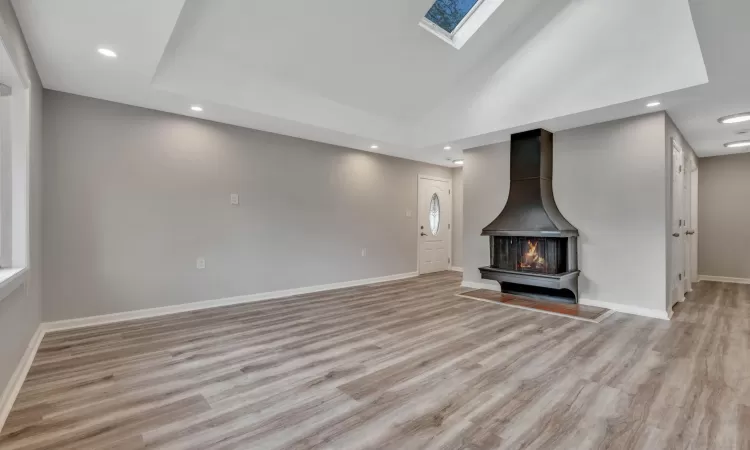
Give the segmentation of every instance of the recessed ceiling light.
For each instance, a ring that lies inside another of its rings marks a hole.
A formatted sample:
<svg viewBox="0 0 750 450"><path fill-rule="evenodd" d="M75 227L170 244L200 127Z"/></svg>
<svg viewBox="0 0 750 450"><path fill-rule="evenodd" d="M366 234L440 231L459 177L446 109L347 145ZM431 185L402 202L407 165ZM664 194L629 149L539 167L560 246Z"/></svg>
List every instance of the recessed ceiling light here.
<svg viewBox="0 0 750 450"><path fill-rule="evenodd" d="M728 143L724 144L725 147L730 148L735 148L750 147L750 140L745 140L747 141L740 141Z"/></svg>
<svg viewBox="0 0 750 450"><path fill-rule="evenodd" d="M377 149L380 147L377 145L371 145L370 148L373 149Z"/></svg>
<svg viewBox="0 0 750 450"><path fill-rule="evenodd" d="M111 58L116 58L117 54L112 50L107 48L99 48L98 51L101 55Z"/></svg>
<svg viewBox="0 0 750 450"><path fill-rule="evenodd" d="M193 105L192 107L191 105L191 110L197 112L202 112L203 110L203 108L201 106L197 105Z"/></svg>
<svg viewBox="0 0 750 450"><path fill-rule="evenodd" d="M750 121L750 111L745 113L741 113L723 117L717 120L723 124L732 124Z"/></svg>
<svg viewBox="0 0 750 450"><path fill-rule="evenodd" d="M659 106L662 104L658 101L654 101L647 104L646 106L650 108Z"/></svg>
<svg viewBox="0 0 750 450"><path fill-rule="evenodd" d="M444 149L446 151L448 151L452 149L453 148L449 145L447 146L445 146Z"/></svg>
<svg viewBox="0 0 750 450"><path fill-rule="evenodd" d="M464 160L455 160L452 162L456 165L459 165L460 166L464 165Z"/></svg>

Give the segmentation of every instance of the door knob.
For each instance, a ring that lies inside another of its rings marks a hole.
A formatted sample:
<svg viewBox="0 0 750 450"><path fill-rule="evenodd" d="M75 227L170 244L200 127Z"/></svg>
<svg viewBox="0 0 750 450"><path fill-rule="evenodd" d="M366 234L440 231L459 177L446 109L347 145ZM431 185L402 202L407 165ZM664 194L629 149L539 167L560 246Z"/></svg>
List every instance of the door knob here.
<svg viewBox="0 0 750 450"><path fill-rule="evenodd" d="M422 236L427 236L427 234L426 234L422 232L422 233L419 234Z"/></svg>
<svg viewBox="0 0 750 450"><path fill-rule="evenodd" d="M695 231L693 230L689 230L685 233L688 235L694 235L695 233Z"/></svg>
<svg viewBox="0 0 750 450"><path fill-rule="evenodd" d="M672 233L673 237L680 237L680 233L673 233L673 235Z"/></svg>

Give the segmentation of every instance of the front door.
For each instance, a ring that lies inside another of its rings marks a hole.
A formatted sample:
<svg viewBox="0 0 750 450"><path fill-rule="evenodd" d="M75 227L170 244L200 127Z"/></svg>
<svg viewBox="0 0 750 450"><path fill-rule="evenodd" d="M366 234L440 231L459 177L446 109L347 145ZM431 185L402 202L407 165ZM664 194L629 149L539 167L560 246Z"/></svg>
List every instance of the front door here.
<svg viewBox="0 0 750 450"><path fill-rule="evenodd" d="M670 283L671 291L671 305L684 300L685 290L684 276L685 268L685 259L684 252L685 246L684 237L685 225L683 195L684 197L684 174L685 170L683 153L680 147L673 141L672 151L672 224L671 228L672 234L671 256L672 270Z"/></svg>
<svg viewBox="0 0 750 450"><path fill-rule="evenodd" d="M451 221L452 209L451 184L450 180L424 176L420 176L418 190L418 224L419 254L419 273L428 273L447 270L450 268L451 246Z"/></svg>

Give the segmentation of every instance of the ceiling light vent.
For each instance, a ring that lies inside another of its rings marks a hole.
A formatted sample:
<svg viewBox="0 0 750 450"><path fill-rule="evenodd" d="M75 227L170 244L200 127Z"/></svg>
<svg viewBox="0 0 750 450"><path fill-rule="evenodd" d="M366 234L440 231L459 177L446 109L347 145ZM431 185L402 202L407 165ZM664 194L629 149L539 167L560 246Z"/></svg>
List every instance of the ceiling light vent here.
<svg viewBox="0 0 750 450"><path fill-rule="evenodd" d="M746 140L744 141L740 141L732 142L724 144L725 147L730 148L739 148L750 147L750 140Z"/></svg>
<svg viewBox="0 0 750 450"><path fill-rule="evenodd" d="M750 121L750 112L735 114L719 118L718 121L723 124L733 124L745 122Z"/></svg>
<svg viewBox="0 0 750 450"><path fill-rule="evenodd" d="M98 51L101 55L111 58L116 58L117 56L116 52L110 49L106 48L99 48Z"/></svg>

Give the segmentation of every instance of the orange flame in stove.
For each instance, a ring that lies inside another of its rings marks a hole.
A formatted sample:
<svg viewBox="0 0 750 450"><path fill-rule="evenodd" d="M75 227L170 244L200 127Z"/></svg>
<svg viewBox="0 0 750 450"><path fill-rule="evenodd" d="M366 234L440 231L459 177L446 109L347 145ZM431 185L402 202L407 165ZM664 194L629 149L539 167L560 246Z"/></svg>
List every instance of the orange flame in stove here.
<svg viewBox="0 0 750 450"><path fill-rule="evenodd" d="M545 265L545 261L537 252L538 241L534 242L533 243L530 239L527 243L528 248L527 252L523 255L523 261L520 263L520 267L526 269L544 269Z"/></svg>

